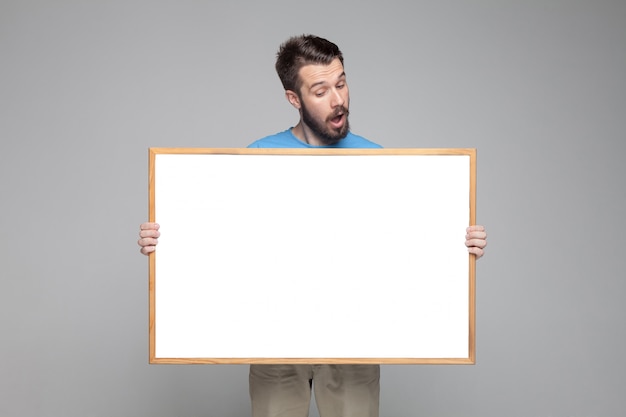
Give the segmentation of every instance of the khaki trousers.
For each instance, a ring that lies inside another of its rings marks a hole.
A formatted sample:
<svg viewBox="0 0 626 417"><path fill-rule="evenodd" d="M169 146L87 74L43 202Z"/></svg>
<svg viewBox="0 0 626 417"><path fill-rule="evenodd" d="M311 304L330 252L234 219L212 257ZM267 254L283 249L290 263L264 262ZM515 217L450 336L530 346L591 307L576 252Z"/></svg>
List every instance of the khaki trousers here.
<svg viewBox="0 0 626 417"><path fill-rule="evenodd" d="M308 417L312 387L315 394L316 403L321 417L379 417L379 387L380 369L379 365L251 365L249 378L252 407L252 417Z"/></svg>

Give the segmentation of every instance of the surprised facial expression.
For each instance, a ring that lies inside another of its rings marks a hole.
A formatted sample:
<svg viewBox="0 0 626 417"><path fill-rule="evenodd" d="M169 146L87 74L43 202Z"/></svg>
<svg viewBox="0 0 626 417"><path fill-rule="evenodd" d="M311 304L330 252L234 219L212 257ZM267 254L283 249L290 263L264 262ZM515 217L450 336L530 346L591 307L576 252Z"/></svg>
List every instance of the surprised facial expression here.
<svg viewBox="0 0 626 417"><path fill-rule="evenodd" d="M299 94L300 109L303 123L308 130L315 135L317 140L325 145L333 145L346 136L349 130L348 116L349 112L349 91L343 66L339 59L335 59L328 65L313 64L302 67L299 74L302 82Z"/></svg>

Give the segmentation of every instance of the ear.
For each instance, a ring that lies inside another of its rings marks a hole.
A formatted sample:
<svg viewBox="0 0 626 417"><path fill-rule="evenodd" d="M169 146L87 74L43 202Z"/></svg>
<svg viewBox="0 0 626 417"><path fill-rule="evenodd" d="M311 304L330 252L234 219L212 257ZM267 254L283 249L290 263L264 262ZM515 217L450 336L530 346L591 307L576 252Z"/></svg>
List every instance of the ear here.
<svg viewBox="0 0 626 417"><path fill-rule="evenodd" d="M299 96L293 91L291 90L285 90L285 96L289 102L292 106L299 110L301 109L301 104Z"/></svg>

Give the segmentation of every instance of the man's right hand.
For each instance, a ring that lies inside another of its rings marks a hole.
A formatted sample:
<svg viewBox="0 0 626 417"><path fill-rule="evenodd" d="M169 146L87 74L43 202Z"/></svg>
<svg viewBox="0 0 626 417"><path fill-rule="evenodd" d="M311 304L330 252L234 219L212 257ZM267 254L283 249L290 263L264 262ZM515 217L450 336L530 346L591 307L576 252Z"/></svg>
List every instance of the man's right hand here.
<svg viewBox="0 0 626 417"><path fill-rule="evenodd" d="M159 229L160 225L156 223L147 222L140 225L140 230L139 234L140 238L137 242L140 247L140 252L145 255L149 255L151 253L155 250L158 243L158 238L160 235Z"/></svg>

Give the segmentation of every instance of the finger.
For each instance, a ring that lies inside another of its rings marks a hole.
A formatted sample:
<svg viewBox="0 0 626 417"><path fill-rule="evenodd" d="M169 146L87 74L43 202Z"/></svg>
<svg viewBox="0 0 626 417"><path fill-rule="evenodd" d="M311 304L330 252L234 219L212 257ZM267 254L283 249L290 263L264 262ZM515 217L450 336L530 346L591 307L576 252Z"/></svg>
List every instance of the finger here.
<svg viewBox="0 0 626 417"><path fill-rule="evenodd" d="M477 260L478 259L484 255L484 253L483 249L476 247L470 247L469 249L468 247L468 252L475 255Z"/></svg>
<svg viewBox="0 0 626 417"><path fill-rule="evenodd" d="M158 244L158 239L150 237L144 237L146 238L141 238L137 241L138 245L143 247L148 246L154 246Z"/></svg>
<svg viewBox="0 0 626 417"><path fill-rule="evenodd" d="M145 222L140 225L140 231L147 230L158 230L160 227L161 226L157 223L153 222Z"/></svg>
<svg viewBox="0 0 626 417"><path fill-rule="evenodd" d="M481 225L472 225L468 227L467 226L466 232L468 233L475 232L483 232L485 231L485 227Z"/></svg>
<svg viewBox="0 0 626 417"><path fill-rule="evenodd" d="M140 248L140 252L145 255L148 255L156 250L155 246L147 246L145 247Z"/></svg>
<svg viewBox="0 0 626 417"><path fill-rule="evenodd" d="M479 239L486 240L487 236L487 232L473 231L472 232L468 232L466 235L466 240L473 239Z"/></svg>
<svg viewBox="0 0 626 417"><path fill-rule="evenodd" d="M158 230L154 229L149 229L147 230L141 230L139 233L140 238L156 238L160 237L160 233Z"/></svg>
<svg viewBox="0 0 626 417"><path fill-rule="evenodd" d="M487 241L483 239L466 239L465 244L468 248L472 248L476 247L477 248L484 249L487 245Z"/></svg>

